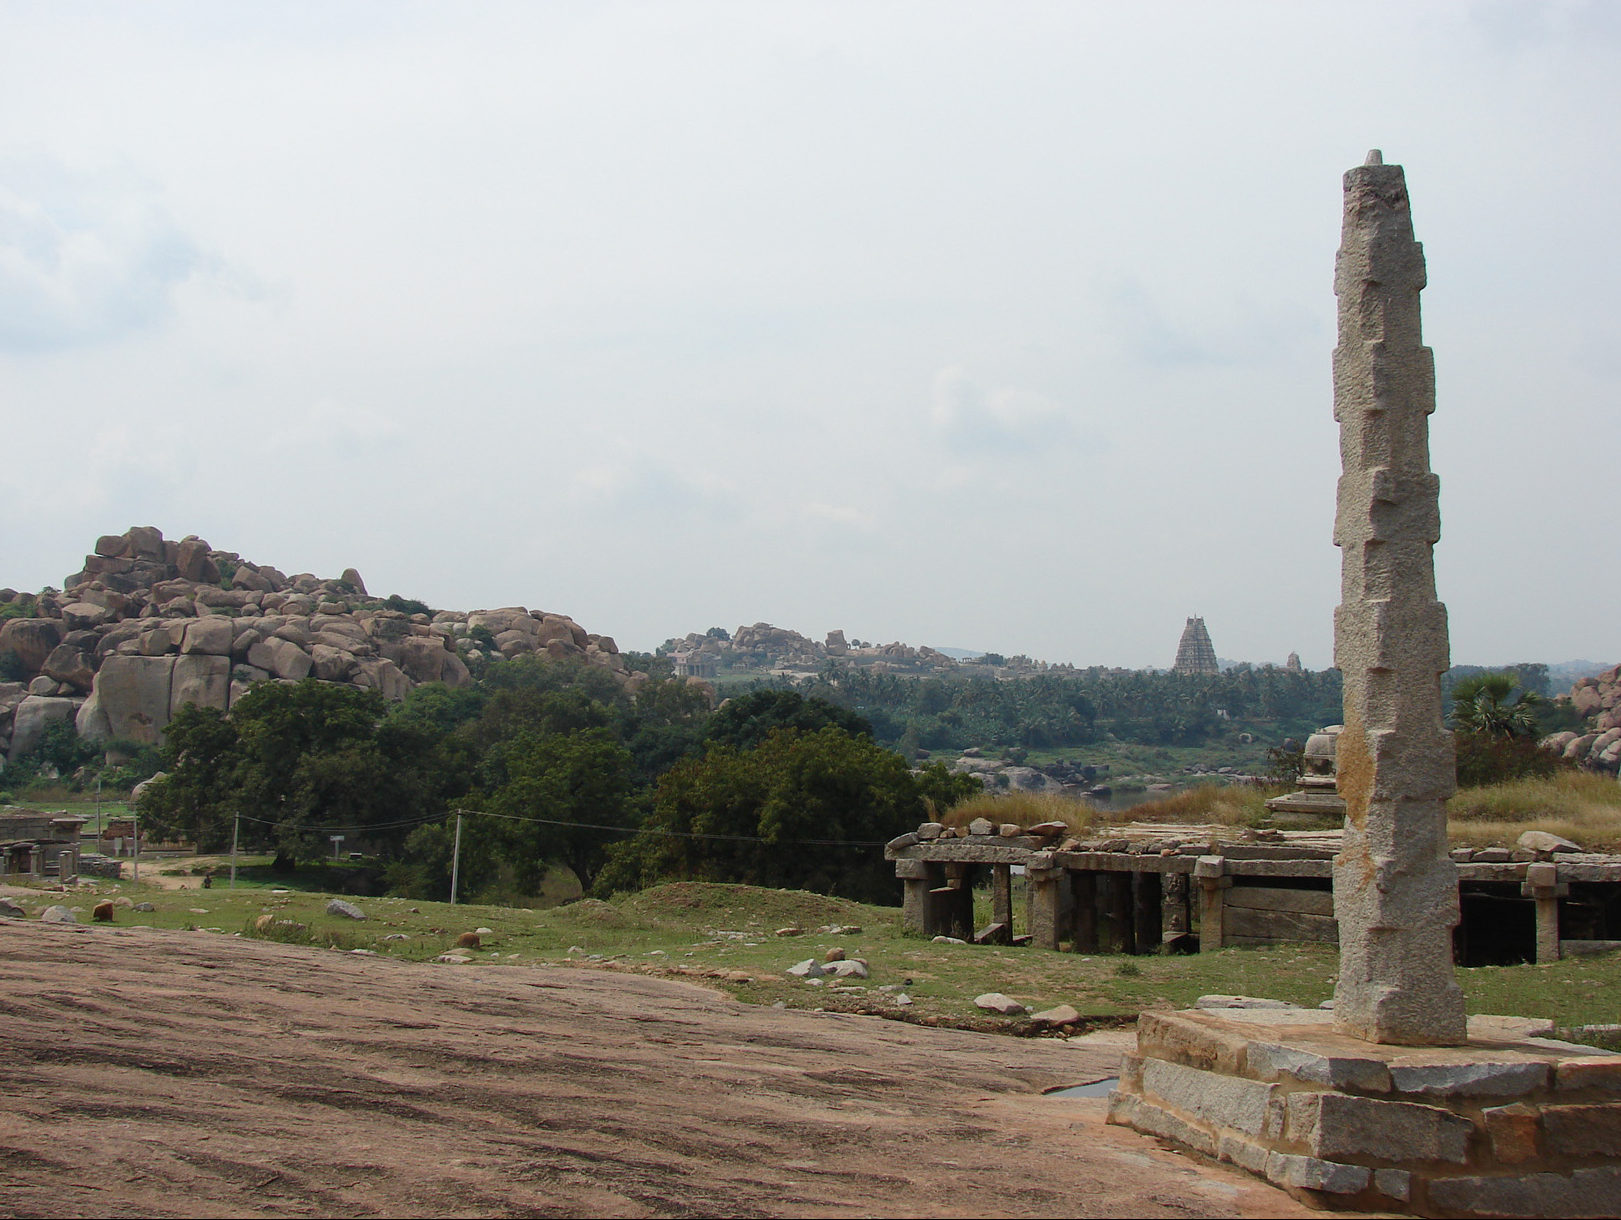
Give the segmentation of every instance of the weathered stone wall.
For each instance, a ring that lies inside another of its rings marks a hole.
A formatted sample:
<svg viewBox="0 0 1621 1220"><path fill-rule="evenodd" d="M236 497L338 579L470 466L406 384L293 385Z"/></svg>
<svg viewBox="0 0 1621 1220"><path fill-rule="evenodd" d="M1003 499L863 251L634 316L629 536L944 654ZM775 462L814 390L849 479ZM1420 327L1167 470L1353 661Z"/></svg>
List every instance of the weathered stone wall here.
<svg viewBox="0 0 1621 1220"><path fill-rule="evenodd" d="M0 622L0 653L15 653L23 670L23 681L0 683L0 755L13 760L33 750L51 721L71 717L86 738L156 744L173 714L188 703L225 711L257 681L309 678L380 690L388 699L400 699L421 682L468 683L472 667L498 656L574 657L606 669L630 690L646 681L646 674L630 672L612 638L587 632L567 616L515 606L468 612L402 613L369 594L353 568L334 581L254 564L194 537L173 542L152 527L135 527L121 535L104 536L61 592L43 592L33 602L31 616ZM2 590L0 601L16 600L13 591Z"/></svg>

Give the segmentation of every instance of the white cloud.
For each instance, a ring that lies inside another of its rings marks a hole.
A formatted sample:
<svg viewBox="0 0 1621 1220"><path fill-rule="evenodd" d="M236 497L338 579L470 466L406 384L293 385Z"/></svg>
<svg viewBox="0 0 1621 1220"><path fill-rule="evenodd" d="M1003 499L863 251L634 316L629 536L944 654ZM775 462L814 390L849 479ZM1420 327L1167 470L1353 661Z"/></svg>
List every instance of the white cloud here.
<svg viewBox="0 0 1621 1220"><path fill-rule="evenodd" d="M210 261L172 221L155 189L129 172L78 173L43 158L0 158L0 350L16 353L46 352L114 341L161 325L174 314L174 289L211 265Z"/></svg>

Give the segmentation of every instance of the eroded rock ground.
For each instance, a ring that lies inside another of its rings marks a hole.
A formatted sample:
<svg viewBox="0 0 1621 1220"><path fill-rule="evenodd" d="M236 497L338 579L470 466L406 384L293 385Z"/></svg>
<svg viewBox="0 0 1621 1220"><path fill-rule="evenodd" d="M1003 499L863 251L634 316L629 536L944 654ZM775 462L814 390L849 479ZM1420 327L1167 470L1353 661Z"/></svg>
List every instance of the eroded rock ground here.
<svg viewBox="0 0 1621 1220"><path fill-rule="evenodd" d="M1311 1216L1287 1196L1229 1169L1197 1163L1102 1121L1103 1102L1042 1097L1039 1090L1115 1074L1120 1047L1017 1039L909 1026L871 1018L753 1008L684 983L584 970L429 966L201 933L51 926L0 920L0 1022L5 1044L0 1099L0 1212L10 1215L673 1216Z"/></svg>

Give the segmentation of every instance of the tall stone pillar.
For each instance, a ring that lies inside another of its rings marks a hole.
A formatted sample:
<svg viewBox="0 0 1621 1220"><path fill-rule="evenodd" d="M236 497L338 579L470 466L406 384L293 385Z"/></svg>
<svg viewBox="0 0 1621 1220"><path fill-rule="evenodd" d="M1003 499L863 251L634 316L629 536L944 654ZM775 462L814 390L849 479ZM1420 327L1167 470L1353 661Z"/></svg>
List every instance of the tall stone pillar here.
<svg viewBox="0 0 1621 1220"><path fill-rule="evenodd" d="M1404 172L1375 153L1344 177L1342 244L1337 257L1338 343L1332 363L1342 462L1334 540L1342 550L1342 601L1335 615L1335 659L1343 674L1345 726L1338 743L1338 791L1346 803L1344 848L1334 861L1334 903L1340 938L1340 972L1335 997L1335 1025L1343 1032L1372 1042L1417 1045L1460 1045L1466 1039L1463 995L1453 976L1451 932L1459 917L1456 870L1447 853L1445 801L1455 790L1454 741L1443 725L1440 677L1450 664L1446 612L1436 595L1432 549L1439 536L1438 480L1429 468L1428 417L1435 405L1433 355L1421 342L1419 294L1427 281L1422 248L1414 239Z"/></svg>

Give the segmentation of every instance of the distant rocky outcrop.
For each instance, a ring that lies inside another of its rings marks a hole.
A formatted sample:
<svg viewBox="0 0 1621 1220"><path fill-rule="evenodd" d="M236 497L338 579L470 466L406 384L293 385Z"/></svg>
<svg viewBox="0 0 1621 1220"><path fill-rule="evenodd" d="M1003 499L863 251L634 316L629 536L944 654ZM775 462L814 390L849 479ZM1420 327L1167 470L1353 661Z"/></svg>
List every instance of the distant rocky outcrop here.
<svg viewBox="0 0 1621 1220"><path fill-rule="evenodd" d="M1560 702L1568 701L1576 713L1587 721L1582 731L1566 731L1544 738L1541 745L1559 753L1566 759L1592 770L1613 774L1621 773L1621 665L1617 665L1596 676L1579 679L1567 695L1558 697Z"/></svg>
<svg viewBox="0 0 1621 1220"><path fill-rule="evenodd" d="M371 596L354 568L332 581L252 563L194 537L168 541L153 527L135 527L121 535L104 536L61 591L28 595L0 589L0 603L25 614L0 620L0 652L17 680L0 682L0 751L12 760L34 749L50 722L71 718L85 738L156 744L173 714L188 702L225 711L254 683L269 680L297 681L306 677L378 690L388 699L400 699L421 682L465 685L478 664L526 655L579 659L610 671L627 689L638 689L648 675L630 671L612 638L589 633L567 616L518 606L491 610L426 612L420 603Z"/></svg>
<svg viewBox="0 0 1621 1220"><path fill-rule="evenodd" d="M658 651L671 660L677 674L711 679L726 671L756 671L799 676L816 675L827 662L875 671L924 676L953 672L989 677L1018 677L1053 671L1073 671L1073 666L1052 666L1025 656L1004 657L988 654L979 660L961 661L931 646L913 646L898 642L880 645L847 640L843 630L829 631L824 642L815 641L794 630L762 622L739 627L730 635L718 629L667 640Z"/></svg>

